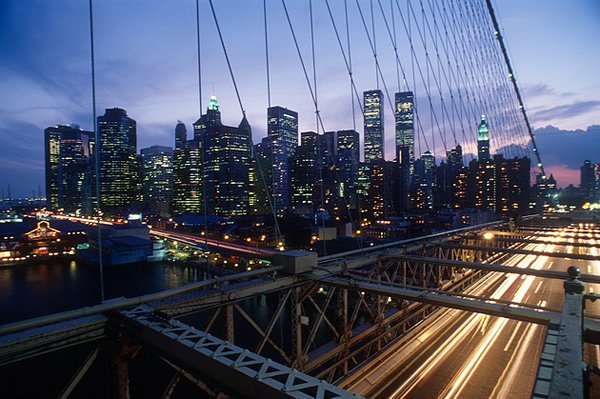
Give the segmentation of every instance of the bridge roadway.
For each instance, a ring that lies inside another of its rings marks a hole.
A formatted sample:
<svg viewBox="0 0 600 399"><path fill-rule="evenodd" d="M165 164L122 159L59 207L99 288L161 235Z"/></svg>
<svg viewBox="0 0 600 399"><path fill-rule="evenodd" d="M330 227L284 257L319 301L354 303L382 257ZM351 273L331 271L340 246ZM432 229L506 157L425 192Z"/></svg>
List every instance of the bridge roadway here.
<svg viewBox="0 0 600 399"><path fill-rule="evenodd" d="M225 240L217 240L209 238L205 238L200 236L191 234L151 228L150 230L150 234L158 237L183 243L193 247L203 248L207 248L236 255L257 258L272 259L276 251L268 248L257 246L250 246L234 243Z"/></svg>
<svg viewBox="0 0 600 399"><path fill-rule="evenodd" d="M196 248L207 248L229 253L234 255L258 257L266 259L271 259L276 252L275 250L258 246L250 246L242 244L233 243L226 240L218 240L210 238L205 238L197 235L166 230L150 227L150 234L162 238L183 243ZM99 221L89 218L62 215L58 214L48 214L50 217L61 220L68 220L74 222L93 224ZM100 223L104 225L113 225L113 222L101 220Z"/></svg>
<svg viewBox="0 0 600 399"><path fill-rule="evenodd" d="M503 398L525 398L531 396L547 326L446 308L439 310L398 343L380 354L341 386L363 396L377 398L453 398L476 397ZM532 276L499 273L495 272L489 274L466 291L470 294L537 305L554 309L561 309L564 297L563 281ZM507 258L503 264L523 268L565 271L570 266L578 266L583 273L600 275L600 262L558 258L528 254L516 254ZM567 245L539 244L526 244L526 249L542 251L598 255L598 249L594 247ZM597 364L600 360L599 346L586 344L585 361ZM569 238L574 243L596 244L600 235L586 231L583 238ZM600 304L587 302L586 310L589 315L600 316ZM586 292L600 293L600 284L586 284ZM531 239L550 238L545 234L539 235L531 233Z"/></svg>
<svg viewBox="0 0 600 399"><path fill-rule="evenodd" d="M391 350L383 351L371 364L361 368L355 381L342 386L358 390L360 381L368 383L368 397L522 397L529 396L539 359L541 345L546 327L519 321L443 308L431 316ZM492 272L468 290L469 294L538 305L548 310L561 308L563 294L562 281L530 276ZM203 282L186 287L138 298L124 299L78 312L52 316L47 320L34 320L1 327L0 335L67 319L145 303L160 307L172 305L190 300L181 297L173 302L169 300L217 282ZM567 266L578 265L584 273L600 275L600 262L568 260L529 253L515 254L507 259L505 264L536 269L566 270ZM383 246L353 260L337 255L320 259L318 270L314 273L326 272L329 276L342 269L371 264L389 246ZM585 246L529 243L524 248L547 252L576 252L598 255L597 248ZM262 279L264 284L276 289L288 286L300 276L288 276L272 279ZM248 294L234 284L227 287L227 292L234 288L241 298L257 291L251 280L241 284L248 287ZM460 232L447 232L425 238L441 243ZM268 273L269 268L220 279L234 279ZM402 242L403 250L410 251L411 246L422 246L422 238ZM597 347L593 347L585 360L596 362L600 359ZM591 303L587 307L596 315L600 314L600 304ZM591 242L600 239L600 235L594 234L583 239ZM599 285L588 285L588 292L598 292ZM5 339L10 341L23 336L18 334ZM214 293L221 299L226 292ZM204 302L204 299L196 298L191 302ZM561 240L575 238L562 236ZM393 249L395 244L390 244L388 249ZM461 229L467 232L475 228Z"/></svg>

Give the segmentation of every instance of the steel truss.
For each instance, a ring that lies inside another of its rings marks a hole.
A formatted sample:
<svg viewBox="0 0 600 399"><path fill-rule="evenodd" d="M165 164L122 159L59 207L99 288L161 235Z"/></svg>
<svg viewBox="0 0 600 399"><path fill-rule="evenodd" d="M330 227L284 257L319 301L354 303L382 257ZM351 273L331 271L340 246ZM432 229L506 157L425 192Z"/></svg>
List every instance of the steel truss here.
<svg viewBox="0 0 600 399"><path fill-rule="evenodd" d="M258 398L358 398L358 396L335 386L266 358L176 320L157 314L151 306L143 305L132 309L120 312L124 321L131 325L130 333L162 351L166 357L173 359L189 368L194 369L237 392L246 396Z"/></svg>
<svg viewBox="0 0 600 399"><path fill-rule="evenodd" d="M489 304L487 299L460 293L488 272L514 272L512 268L495 263L508 254L522 253L524 245L532 243L528 233L516 231L511 223L494 223L478 228L469 228L321 258L309 273L285 274L282 266L208 280L172 291L98 305L105 316L97 315L101 327L93 327L102 334L107 317L114 318L108 311L147 303L135 309L119 312L129 327L123 332L165 350L165 360L176 372L164 395L169 396L181 378L186 378L211 396L220 395L190 373L199 355L189 352L206 344L215 357L203 355L202 370L234 368L227 373L237 373L240 365L247 365L260 380L274 378L273 386L259 388L248 382L255 390L278 388L280 396L285 389L301 386L318 390L312 382L298 382L289 376L310 374L331 383L357 369L363 362L401 338L412 327L440 306L452 307L541 323L557 322L558 312L500 301ZM20 352L41 353L40 345L27 349L28 338L46 348L43 332L32 339L34 328L13 336L0 338L0 360L18 361L23 355L10 351L11 339ZM121 360L120 393L127 397L126 363L138 350L134 344L123 343L114 353ZM586 319L583 323L586 334L599 334L598 322ZM82 318L54 328L68 335L69 326L83 323ZM491 228L500 239L486 241L480 233ZM268 300L275 301L275 306L266 306L260 315L255 305ZM563 274L543 270L541 277L564 278ZM276 371L263 364L277 364L292 374ZM599 282L596 276L582 275L581 281ZM18 331L19 325L6 326L6 331ZM518 273L535 274L529 269L519 269ZM64 320L67 315L58 316L51 320ZM167 356L167 352L177 354L177 359ZM33 322L25 322L25 328L30 328ZM186 323L173 317L190 319ZM540 256L547 253L528 251ZM243 350L236 343L248 349Z"/></svg>

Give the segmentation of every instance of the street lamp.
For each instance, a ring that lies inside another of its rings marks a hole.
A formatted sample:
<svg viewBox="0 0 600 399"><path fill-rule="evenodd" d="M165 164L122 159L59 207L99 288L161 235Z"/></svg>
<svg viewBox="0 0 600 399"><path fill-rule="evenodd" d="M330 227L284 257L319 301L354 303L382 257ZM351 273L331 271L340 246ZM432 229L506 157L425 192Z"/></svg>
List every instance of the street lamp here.
<svg viewBox="0 0 600 399"><path fill-rule="evenodd" d="M491 232L486 232L483 234L483 238L486 240L492 240L494 238L494 234Z"/></svg>

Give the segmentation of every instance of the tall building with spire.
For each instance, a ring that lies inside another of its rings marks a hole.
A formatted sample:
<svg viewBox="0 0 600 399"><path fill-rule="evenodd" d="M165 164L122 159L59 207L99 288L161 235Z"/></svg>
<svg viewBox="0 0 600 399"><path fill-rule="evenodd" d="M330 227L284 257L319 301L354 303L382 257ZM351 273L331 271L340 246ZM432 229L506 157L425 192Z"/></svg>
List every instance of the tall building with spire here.
<svg viewBox="0 0 600 399"><path fill-rule="evenodd" d="M478 127L478 133L477 137L478 147L478 161L485 161L490 160L490 144L489 131L485 115L482 115L480 123Z"/></svg>
<svg viewBox="0 0 600 399"><path fill-rule="evenodd" d="M384 160L385 149L384 144L384 99L382 90L372 90L364 92L363 97L364 105L363 109L364 113L364 162L370 163Z"/></svg>
<svg viewBox="0 0 600 399"><path fill-rule="evenodd" d="M102 211L119 213L131 207L133 203L139 201L140 195L139 163L137 156L137 144L136 121L129 117L124 109L116 108L106 109L104 115L97 118L99 141L97 145L99 160L101 207Z"/></svg>
<svg viewBox="0 0 600 399"><path fill-rule="evenodd" d="M206 113L194 125L194 134L195 140L201 143L202 165L202 177L205 187L206 199L207 213L216 215L229 216L248 214L250 185L249 177L252 151L251 138L251 128L245 116L238 127L224 126L221 121L221 115L217 97L213 94L210 98Z"/></svg>

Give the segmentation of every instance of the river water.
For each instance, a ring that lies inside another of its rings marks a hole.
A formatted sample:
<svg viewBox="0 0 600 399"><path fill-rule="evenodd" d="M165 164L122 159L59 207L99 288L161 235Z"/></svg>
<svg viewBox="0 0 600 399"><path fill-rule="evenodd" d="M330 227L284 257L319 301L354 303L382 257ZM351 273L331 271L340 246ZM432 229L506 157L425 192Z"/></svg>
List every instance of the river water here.
<svg viewBox="0 0 600 399"><path fill-rule="evenodd" d="M71 259L55 258L42 263L26 265L17 265L0 268L0 324L7 323L62 311L98 304L100 300L100 270ZM105 269L104 274L105 300L122 296L129 297L165 290L204 279L204 273L198 265L190 263L164 261L160 262L117 266Z"/></svg>

